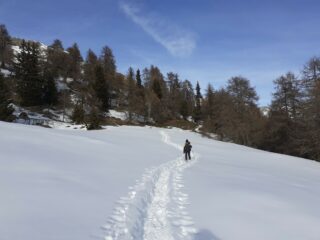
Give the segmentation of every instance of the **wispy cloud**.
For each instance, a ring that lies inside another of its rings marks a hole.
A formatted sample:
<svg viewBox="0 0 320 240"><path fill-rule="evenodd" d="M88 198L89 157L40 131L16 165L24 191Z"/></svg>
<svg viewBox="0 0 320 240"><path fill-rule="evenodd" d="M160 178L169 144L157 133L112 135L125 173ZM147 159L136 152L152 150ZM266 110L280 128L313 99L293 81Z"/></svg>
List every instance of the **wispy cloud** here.
<svg viewBox="0 0 320 240"><path fill-rule="evenodd" d="M143 12L141 8L136 5L126 2L120 2L120 7L125 14L135 23L138 25L157 42L159 43L168 50L171 55L181 57L188 56L192 53L196 46L195 37L193 33L183 29L170 22L159 16L154 13L149 13Z"/></svg>

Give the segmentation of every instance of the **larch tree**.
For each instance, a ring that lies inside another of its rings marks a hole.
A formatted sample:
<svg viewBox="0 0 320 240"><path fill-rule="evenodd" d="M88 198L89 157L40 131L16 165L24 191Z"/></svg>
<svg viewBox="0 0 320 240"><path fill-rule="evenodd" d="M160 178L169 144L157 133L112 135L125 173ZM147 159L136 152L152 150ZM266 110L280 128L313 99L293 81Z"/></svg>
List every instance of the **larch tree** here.
<svg viewBox="0 0 320 240"><path fill-rule="evenodd" d="M265 135L263 142L263 148L267 150L289 154L296 154L301 150L299 150L302 143L300 140L301 128L300 120L302 112L302 94L297 77L293 73L289 72L285 75L281 76L274 81L275 90L270 108L268 121L266 126Z"/></svg>
<svg viewBox="0 0 320 240"><path fill-rule="evenodd" d="M181 84L178 74L171 72L167 74L167 82L169 86L168 103L169 101L168 108L173 119L174 118L179 118L180 116L180 110L179 112L182 103Z"/></svg>
<svg viewBox="0 0 320 240"><path fill-rule="evenodd" d="M302 156L320 161L320 58L315 57L310 60L305 66L303 70L303 79L302 83L304 95L303 115L304 125L306 126L305 135L305 148L304 152Z"/></svg>
<svg viewBox="0 0 320 240"><path fill-rule="evenodd" d="M87 55L84 64L84 79L87 83L88 85L93 84L95 77L95 71L96 67L99 63L97 55L90 49L89 49L87 53Z"/></svg>
<svg viewBox="0 0 320 240"><path fill-rule="evenodd" d="M232 139L236 142L244 145L255 146L257 145L258 139L262 133L258 130L261 129L262 120L262 116L257 104L259 98L254 88L250 85L250 81L248 79L241 77L234 77L229 80L226 89L232 100L232 105L229 111L230 116L229 127L229 133Z"/></svg>
<svg viewBox="0 0 320 240"><path fill-rule="evenodd" d="M187 120L187 116L188 117L192 116L194 109L195 103L195 99L194 90L192 84L189 80L186 80L182 82L181 87L181 93L182 99L180 107L180 114L182 115L183 119Z"/></svg>
<svg viewBox="0 0 320 240"><path fill-rule="evenodd" d="M47 64L50 71L55 79L62 78L62 79L66 79L68 75L69 67L69 58L68 53L65 52L61 40L57 39L56 38L52 44L48 46L47 53Z"/></svg>
<svg viewBox="0 0 320 240"><path fill-rule="evenodd" d="M82 57L78 46L75 42L72 46L67 49L68 54L69 53L68 57L69 61L68 67L69 65L68 72L68 76L73 79L73 80L78 81L81 79L81 65L83 61L83 59Z"/></svg>
<svg viewBox="0 0 320 240"><path fill-rule="evenodd" d="M110 95L110 99L112 100L116 100L114 99L118 98L121 93L121 91L118 84L116 70L116 63L115 58L113 54L112 49L105 45L102 49L101 54L99 58L99 60L103 68L105 77L108 85L109 87Z"/></svg>

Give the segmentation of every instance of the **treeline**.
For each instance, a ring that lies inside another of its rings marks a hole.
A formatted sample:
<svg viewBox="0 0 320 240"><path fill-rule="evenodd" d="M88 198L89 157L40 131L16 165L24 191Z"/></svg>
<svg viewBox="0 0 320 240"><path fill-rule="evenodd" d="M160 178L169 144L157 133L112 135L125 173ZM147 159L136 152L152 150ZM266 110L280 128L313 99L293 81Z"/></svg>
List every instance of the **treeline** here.
<svg viewBox="0 0 320 240"><path fill-rule="evenodd" d="M202 108L204 124L206 131L218 134L221 139L229 139L237 143L269 151L308 158L320 161L320 58L312 58L304 67L300 78L289 72L274 81L275 88L271 104L266 115L263 115L257 105L258 96L247 79L240 77L235 77L228 81L228 87L215 91L210 84L207 89Z"/></svg>
<svg viewBox="0 0 320 240"><path fill-rule="evenodd" d="M12 100L22 107L31 107L38 106L68 109L72 109L71 116L72 120L77 123L84 123L91 129L99 128L100 123L109 109L114 108L127 111L129 121L162 124L169 120L176 119L186 119L190 116L200 120L200 88L199 85L196 97L190 80L180 81L178 74L168 73L165 77L157 66L151 66L142 70L129 68L126 75L117 72L115 59L112 50L107 46L103 47L99 56L89 49L85 58L82 57L77 43L65 49L61 41L56 39L48 48L36 42L14 39L10 37L4 25L1 25L1 40L5 57L1 58L2 69L10 70L12 74L6 78L10 83ZM13 54L12 46L18 45L19 49Z"/></svg>
<svg viewBox="0 0 320 240"><path fill-rule="evenodd" d="M89 49L84 60L76 43L65 49L60 40L55 40L50 46L46 47L31 41L19 40L11 38L5 26L0 25L0 56L1 68L9 70L10 74L5 77L0 74L0 119L10 121L12 112L9 103L13 102L24 107L48 107L56 109L71 110L69 114L75 123L84 124L90 129L97 129L102 124L109 109L119 109L127 111L129 121L152 124L165 124L171 121L186 122L193 122L201 126L204 132L216 134L222 140L228 140L241 144L271 151L320 160L320 58L313 58L304 67L300 78L291 73L287 73L274 81L275 89L268 114L263 114L257 104L258 96L248 79L240 76L231 78L223 89L215 89L210 83L202 93L198 82L194 88L190 81L180 79L178 74L171 72L164 75L157 66L151 66L142 70L129 68L125 75L117 72L115 58L111 49L107 46L103 47L99 55ZM12 45L20 45L20 50L13 54Z"/></svg>

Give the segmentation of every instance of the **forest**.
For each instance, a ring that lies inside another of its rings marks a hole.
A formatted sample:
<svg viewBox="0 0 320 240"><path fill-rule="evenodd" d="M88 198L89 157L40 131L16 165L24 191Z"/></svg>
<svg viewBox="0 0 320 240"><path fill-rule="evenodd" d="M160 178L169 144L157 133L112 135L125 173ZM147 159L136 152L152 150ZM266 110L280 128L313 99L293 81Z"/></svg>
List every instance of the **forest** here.
<svg viewBox="0 0 320 240"><path fill-rule="evenodd" d="M112 50L109 46L102 47L100 53L96 53L89 49L83 58L77 43L65 48L61 40L56 39L48 47L38 42L11 37L5 25L0 25L0 120L9 122L14 120L12 104L32 109L60 109L71 118L74 123L83 124L89 129L99 129L106 121L106 113L111 109L126 111L128 116L128 124L137 124L163 126L187 126L192 129L199 125L204 134L215 134L219 140L227 141L269 151L307 158L313 160L320 161L320 57L312 57L301 69L301 73L298 77L290 71L273 80L274 90L270 104L265 113L258 105L259 96L249 79L242 76L233 76L226 83L225 87L216 89L213 82L206 86L200 86L199 79L190 80L180 79L179 74L174 72L162 73L158 66L152 65L142 69L134 69L128 66L128 71L124 74L117 71L116 60Z"/></svg>

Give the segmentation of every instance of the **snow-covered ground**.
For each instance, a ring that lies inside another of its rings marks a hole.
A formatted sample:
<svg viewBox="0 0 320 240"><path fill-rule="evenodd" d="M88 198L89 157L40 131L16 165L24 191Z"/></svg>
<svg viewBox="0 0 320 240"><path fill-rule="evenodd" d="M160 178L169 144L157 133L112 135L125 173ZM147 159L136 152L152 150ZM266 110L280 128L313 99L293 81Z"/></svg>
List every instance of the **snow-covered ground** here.
<svg viewBox="0 0 320 240"><path fill-rule="evenodd" d="M177 129L164 129L145 127L109 127L100 131L68 131L0 122L0 240L20 239L29 240L86 240L90 239L187 240L320 240L320 164L312 161L257 150L229 143L225 143L204 138L198 134ZM181 153L182 145L187 137L193 145L193 158L191 162L185 163Z"/></svg>
<svg viewBox="0 0 320 240"><path fill-rule="evenodd" d="M11 73L9 70L0 68L0 73L4 75L6 77L8 77Z"/></svg>
<svg viewBox="0 0 320 240"><path fill-rule="evenodd" d="M107 116L117 118L121 120L127 120L127 114L126 112L122 112L110 109L108 113L107 112Z"/></svg>

